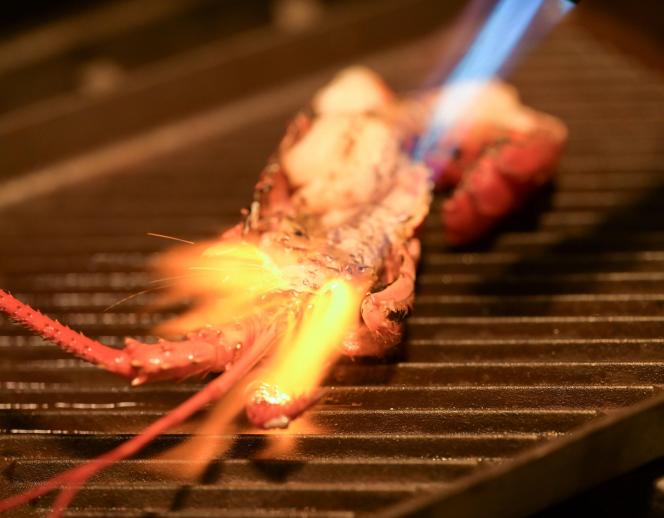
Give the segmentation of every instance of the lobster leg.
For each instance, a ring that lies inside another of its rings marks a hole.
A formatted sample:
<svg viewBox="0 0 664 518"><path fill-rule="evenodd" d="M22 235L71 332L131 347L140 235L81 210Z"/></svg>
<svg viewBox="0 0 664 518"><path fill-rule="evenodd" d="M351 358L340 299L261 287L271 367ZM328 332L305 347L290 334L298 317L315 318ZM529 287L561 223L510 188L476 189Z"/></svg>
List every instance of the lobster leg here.
<svg viewBox="0 0 664 518"><path fill-rule="evenodd" d="M343 345L343 353L349 356L383 356L386 350L396 345L401 339L404 320L410 312L414 299L414 289L416 265L420 254L420 243L418 239L412 239L397 251L397 259L400 264L396 279L381 291L369 295L362 301L361 314L363 323L357 332L348 338Z"/></svg>
<svg viewBox="0 0 664 518"><path fill-rule="evenodd" d="M0 513L28 502L61 486L68 486L56 500L50 516L56 518L67 508L79 488L91 477L103 469L116 462L132 456L154 439L171 428L181 423L209 403L222 397L242 379L264 355L274 340L274 333L266 332L256 338L243 356L226 372L213 380L200 391L148 427L135 437L93 460L62 473L41 484L35 488L0 501Z"/></svg>
<svg viewBox="0 0 664 518"><path fill-rule="evenodd" d="M144 344L132 339L127 339L125 349L112 348L74 331L68 327L30 307L4 291L0 289L0 310L10 317L66 351L101 367L110 372L131 380L133 385L138 385L146 382L170 379L182 379L193 375L211 372L221 372L233 363L247 340L249 332L239 333L235 336L212 329L204 328L188 334L186 340L175 342L162 340L157 344Z"/></svg>

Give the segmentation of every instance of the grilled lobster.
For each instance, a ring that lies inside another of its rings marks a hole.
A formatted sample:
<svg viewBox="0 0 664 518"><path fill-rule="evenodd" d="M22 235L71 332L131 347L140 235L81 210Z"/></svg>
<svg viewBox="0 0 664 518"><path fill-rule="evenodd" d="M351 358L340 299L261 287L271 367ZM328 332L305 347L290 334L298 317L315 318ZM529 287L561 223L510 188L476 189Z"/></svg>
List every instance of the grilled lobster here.
<svg viewBox="0 0 664 518"><path fill-rule="evenodd" d="M182 316L176 329L188 331L183 339L147 344L128 338L124 349L111 348L75 332L0 291L0 311L67 351L129 380L134 385L223 371L199 392L132 439L95 460L61 474L27 492L0 501L0 512L65 485L54 505L54 517L67 506L84 480L113 462L131 456L151 440L226 393L289 336L293 323L304 318L315 296L339 289L336 280L352 288L352 323L338 338L338 350L350 356L379 356L400 341L404 321L413 303L416 265L421 251L416 231L427 214L433 187L456 188L441 208L445 233L450 244L466 243L484 234L549 178L566 136L565 127L556 119L521 107L512 89L496 83L460 126L442 137L438 147L421 164L410 157L411 144L425 129L434 98L430 93L400 101L377 75L361 67L344 71L314 97L309 110L298 115L289 126L279 148L261 174L252 201L241 222L213 242L165 255L161 264L165 272L184 263L201 271L228 271L211 292L209 277L189 277L176 294L202 301L196 312ZM295 392L269 380L257 385L246 402L248 420L261 427L284 427L316 399L317 391ZM229 315L216 300L236 288L234 276L241 269L253 283Z"/></svg>

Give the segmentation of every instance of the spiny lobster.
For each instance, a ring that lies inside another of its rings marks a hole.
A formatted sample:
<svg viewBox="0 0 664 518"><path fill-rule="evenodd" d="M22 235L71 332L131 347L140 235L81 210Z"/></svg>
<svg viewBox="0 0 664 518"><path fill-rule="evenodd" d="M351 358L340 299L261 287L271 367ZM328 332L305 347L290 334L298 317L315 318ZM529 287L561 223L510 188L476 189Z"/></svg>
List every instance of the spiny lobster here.
<svg viewBox="0 0 664 518"><path fill-rule="evenodd" d="M442 137L437 148L420 164L409 156L413 141L425 130L436 97L427 93L401 100L371 71L356 66L341 73L315 96L309 109L293 119L277 151L259 177L252 202L242 221L215 241L184 252L185 263L204 271L225 271L216 290L210 288L209 279L189 278L178 294L207 302L206 310L182 318L188 331L183 339L147 344L128 338L124 349L114 349L77 333L0 290L0 310L64 350L131 381L132 385L183 378L214 372L223 372L203 389L130 440L98 458L63 473L25 492L0 501L1 512L63 486L52 510L55 517L66 508L81 485L98 471L137 452L145 444L229 391L281 344L286 348L318 295L329 298L345 286L351 319L333 344L341 353L353 356L380 356L400 341L404 323L413 303L416 266L421 251L416 232L428 211L433 187L455 189L442 206L443 227L449 244L463 244L478 238L525 201L530 194L549 179L567 134L561 121L520 106L513 89L494 82L460 125ZM316 400L317 391L282 386L279 380L262 383L250 395L245 408L250 422L263 427L284 427ZM218 302L235 289L234 276L238 269L249 272L249 288L231 316ZM182 252L164 257L165 270L183 262ZM336 356L330 354L325 361L330 364ZM317 347L316 343L304 343L304 347Z"/></svg>

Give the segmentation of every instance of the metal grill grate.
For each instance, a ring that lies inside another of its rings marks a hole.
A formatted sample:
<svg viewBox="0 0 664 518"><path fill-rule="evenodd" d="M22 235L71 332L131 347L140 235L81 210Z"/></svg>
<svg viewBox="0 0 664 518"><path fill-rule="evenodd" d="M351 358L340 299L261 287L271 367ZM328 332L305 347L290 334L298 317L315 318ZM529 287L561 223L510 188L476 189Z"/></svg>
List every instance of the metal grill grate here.
<svg viewBox="0 0 664 518"><path fill-rule="evenodd" d="M446 494L451 517L473 484L504 478L538 448L551 456L582 434L583 427L658 394L664 381L664 242L662 146L664 83L573 26L562 27L513 77L528 104L563 117L572 135L556 185L487 242L462 251L447 250L441 242L435 208L423 231L424 249L417 302L406 346L386 362L342 362L329 377L330 394L306 416L317 432L295 433L296 447L285 455L259 460L267 442L265 436L241 434L225 458L213 462L205 481L194 485L161 478L150 470L167 462L149 457L179 442L192 428L188 424L159 439L137 459L123 462L91 481L76 500L71 516L144 516L146 512L177 516L351 516L368 512L409 512L430 502L422 495ZM2 284L23 299L88 334L119 346L124 335L141 335L167 315L147 312L151 295L142 295L104 313L105 307L150 285L145 265L152 254L170 244L142 234L149 231L202 240L232 222L249 195L257 171L277 141L288 114L320 82L317 76L237 106L270 106L266 113L228 130L219 121L232 116L233 106L174 126L181 135L200 135L168 152L161 151L117 163L124 174L97 178L4 210L0 222ZM0 329L0 449L4 458L0 486L6 495L120 443L202 386L197 382L129 388L112 377L65 355L3 320ZM415 86L431 67L428 39L369 59L403 88ZM515 513L545 505L560 495L542 487L528 497L531 507L503 506L501 514ZM135 148L129 144L86 161L92 169ZM15 515L40 514L50 501L46 498ZM511 500L523 499L518 484L502 488ZM146 135L142 150L160 136Z"/></svg>

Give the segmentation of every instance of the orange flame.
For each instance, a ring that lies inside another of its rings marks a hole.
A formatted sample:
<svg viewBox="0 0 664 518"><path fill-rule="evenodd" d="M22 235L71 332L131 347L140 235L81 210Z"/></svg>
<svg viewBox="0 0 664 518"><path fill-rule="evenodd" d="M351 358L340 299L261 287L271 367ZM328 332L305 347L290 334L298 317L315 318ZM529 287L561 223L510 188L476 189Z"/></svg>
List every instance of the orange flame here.
<svg viewBox="0 0 664 518"><path fill-rule="evenodd" d="M281 340L275 355L266 370L265 377L261 380L277 387L284 392L285 397L311 393L320 383L328 368L338 356L341 343L357 324L360 301L360 292L349 283L337 277L328 281L312 295L296 328L288 332Z"/></svg>
<svg viewBox="0 0 664 518"><path fill-rule="evenodd" d="M317 283L298 283L298 279L306 279L311 265L307 266L306 253L281 247L258 246L238 239L233 239L180 248L161 257L158 266L172 284L166 299L170 301L184 297L194 299L195 305L191 310L161 326L159 332L184 333L206 326L213 326L223 331L225 326L237 324L254 317L278 328L280 334L267 361L221 402L200 427L199 434L162 457L166 459L187 457L195 461L188 470L178 472L179 476L194 476L201 472L206 460L223 455L231 443L215 440L212 435L237 429L233 423L241 410L245 394L261 382L277 388L276 394L283 399L274 403L288 403L292 398L313 395L338 356L343 341L358 325L361 299L368 286L363 281L342 279L337 274L319 278ZM279 434L280 438L269 448L269 455L294 447L295 442Z"/></svg>
<svg viewBox="0 0 664 518"><path fill-rule="evenodd" d="M166 280L172 283L163 303L186 298L194 298L195 307L183 315L165 323L158 329L158 333L176 334L183 333L207 326L220 327L241 320L254 313L266 313L277 305L277 300L267 298L268 294L276 293L287 288L281 267L267 254L253 244L242 241L219 242L205 243L191 247L176 249L159 259L158 268L167 275Z"/></svg>

